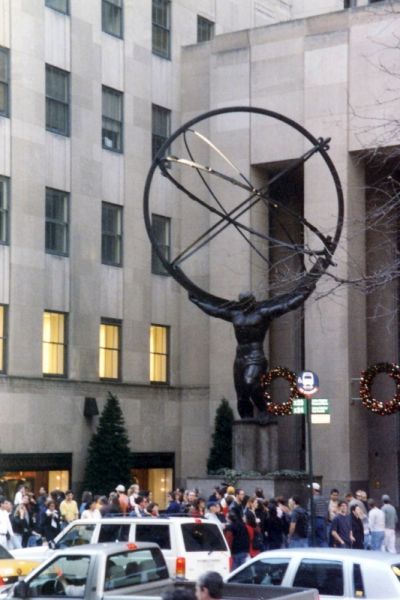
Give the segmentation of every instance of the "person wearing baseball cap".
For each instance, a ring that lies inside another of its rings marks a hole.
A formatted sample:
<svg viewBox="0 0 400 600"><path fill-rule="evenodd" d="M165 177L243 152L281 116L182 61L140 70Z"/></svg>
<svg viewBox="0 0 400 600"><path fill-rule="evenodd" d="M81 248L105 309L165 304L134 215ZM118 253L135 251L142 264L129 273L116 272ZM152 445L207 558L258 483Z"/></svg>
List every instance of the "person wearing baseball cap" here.
<svg viewBox="0 0 400 600"><path fill-rule="evenodd" d="M124 485L120 484L116 486L115 491L116 491L118 495L118 499L120 507L120 512L124 514L125 516L128 511L129 507L129 501L127 496L125 492L126 490Z"/></svg>

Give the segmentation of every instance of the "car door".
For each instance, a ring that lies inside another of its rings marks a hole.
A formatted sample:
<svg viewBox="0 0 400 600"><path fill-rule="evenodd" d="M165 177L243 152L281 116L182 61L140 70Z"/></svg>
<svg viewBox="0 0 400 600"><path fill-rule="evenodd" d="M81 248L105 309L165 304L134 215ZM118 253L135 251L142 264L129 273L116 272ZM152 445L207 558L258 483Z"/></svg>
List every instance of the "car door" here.
<svg viewBox="0 0 400 600"><path fill-rule="evenodd" d="M266 558L261 558L246 565L234 575L228 578L229 583L246 584L271 585L281 585L291 559L283 557L268 557Z"/></svg>
<svg viewBox="0 0 400 600"><path fill-rule="evenodd" d="M349 586L345 584L349 576L346 570L347 565L345 565L343 560L335 559L303 558L298 563L293 579L290 583L284 582L285 585L292 585L296 587L316 588L319 592L320 600L346 600L352 597L348 595Z"/></svg>

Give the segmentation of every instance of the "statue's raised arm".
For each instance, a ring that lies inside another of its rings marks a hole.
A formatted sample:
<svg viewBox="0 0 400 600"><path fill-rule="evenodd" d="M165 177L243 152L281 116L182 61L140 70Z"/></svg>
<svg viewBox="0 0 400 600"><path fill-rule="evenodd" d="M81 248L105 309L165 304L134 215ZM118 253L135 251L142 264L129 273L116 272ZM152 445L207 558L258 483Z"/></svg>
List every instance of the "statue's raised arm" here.
<svg viewBox="0 0 400 600"><path fill-rule="evenodd" d="M193 294L189 293L189 300L197 306L204 312L210 316L220 318L231 322L233 317L232 312L227 306L219 305L215 304L208 300L201 299Z"/></svg>

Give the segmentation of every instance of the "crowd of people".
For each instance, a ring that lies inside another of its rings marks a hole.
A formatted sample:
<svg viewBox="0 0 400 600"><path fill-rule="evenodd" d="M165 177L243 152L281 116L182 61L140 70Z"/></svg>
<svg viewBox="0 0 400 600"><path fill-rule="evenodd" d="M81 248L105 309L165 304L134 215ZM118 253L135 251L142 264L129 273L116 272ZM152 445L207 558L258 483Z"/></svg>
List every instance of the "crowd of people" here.
<svg viewBox="0 0 400 600"><path fill-rule="evenodd" d="M226 486L216 487L210 497L202 499L197 490L177 489L169 492L167 506L161 508L153 499L150 491L141 491L138 484L133 484L127 489L121 483L107 496L95 496L89 491L84 491L79 506L71 489L63 493L58 490L48 493L42 487L36 497L25 485L20 485L12 502L4 496L0 496L0 544L11 549L52 541L63 528L76 519L128 516L143 518L156 518L162 515L181 514L208 519L219 523L222 527L232 553L234 568L264 550L286 547L305 547L309 545L384 550L392 553L396 552L395 533L398 519L396 510L385 493L382 497L380 506L362 490L341 498L338 489L332 489L328 498L322 496L319 483L314 482L312 488L312 507L310 500L304 504L299 496L294 495L287 501L282 497L266 499L261 488L256 488L253 495L247 495L243 489Z"/></svg>

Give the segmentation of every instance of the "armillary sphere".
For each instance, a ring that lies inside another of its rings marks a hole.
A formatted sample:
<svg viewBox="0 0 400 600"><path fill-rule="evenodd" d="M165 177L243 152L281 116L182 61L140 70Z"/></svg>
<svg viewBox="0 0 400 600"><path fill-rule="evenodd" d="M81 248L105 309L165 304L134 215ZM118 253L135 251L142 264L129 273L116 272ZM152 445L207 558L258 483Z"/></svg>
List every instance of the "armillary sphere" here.
<svg viewBox="0 0 400 600"><path fill-rule="evenodd" d="M300 124L282 114L261 108L245 106L232 106L209 111L189 120L160 145L147 176L144 192L144 221L153 249L165 273L169 274L191 294L218 304L235 304L236 292L249 288L258 298L273 297L296 288L318 258L328 253L332 257L340 239L343 223L343 194L338 174L328 153L330 138L316 138ZM163 238L154 226L153 215L172 216L172 243ZM233 289L236 280L239 290ZM292 155L287 158L287 147Z"/></svg>

